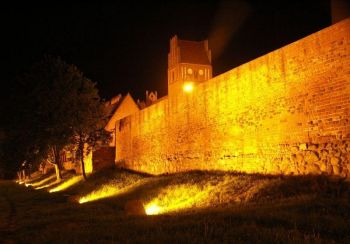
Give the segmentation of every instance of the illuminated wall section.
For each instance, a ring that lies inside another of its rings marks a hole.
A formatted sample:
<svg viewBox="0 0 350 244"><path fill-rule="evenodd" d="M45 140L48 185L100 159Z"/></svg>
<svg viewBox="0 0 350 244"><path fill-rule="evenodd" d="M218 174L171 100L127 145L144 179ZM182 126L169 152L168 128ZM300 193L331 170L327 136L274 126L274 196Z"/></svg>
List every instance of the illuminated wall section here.
<svg viewBox="0 0 350 244"><path fill-rule="evenodd" d="M134 170L157 174L198 169L234 170L252 173L318 174L322 172L350 177L350 18L343 21L234 69L203 83L196 84L192 93L179 92L163 99L156 104L124 119L122 129L117 132L116 157L117 164Z"/></svg>

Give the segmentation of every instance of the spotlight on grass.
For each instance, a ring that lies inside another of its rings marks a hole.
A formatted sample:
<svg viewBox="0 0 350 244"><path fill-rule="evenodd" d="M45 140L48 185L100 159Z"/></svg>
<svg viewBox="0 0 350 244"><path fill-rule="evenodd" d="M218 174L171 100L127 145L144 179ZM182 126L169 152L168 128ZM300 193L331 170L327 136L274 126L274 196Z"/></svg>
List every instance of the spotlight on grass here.
<svg viewBox="0 0 350 244"><path fill-rule="evenodd" d="M95 201L101 199L116 196L127 192L137 187L143 183L143 181L138 179L134 179L137 181L129 182L122 182L114 184L112 183L105 184L100 187L99 188L80 198L78 201L80 204L88 202Z"/></svg>
<svg viewBox="0 0 350 244"><path fill-rule="evenodd" d="M151 205L146 205L145 207L145 211L147 215L159 215L157 214L161 213L161 209L158 205L154 204L149 204Z"/></svg>
<svg viewBox="0 0 350 244"><path fill-rule="evenodd" d="M72 186L83 180L83 176L76 176L74 177L73 177L64 182L53 188L49 191L51 193L61 191L67 189Z"/></svg>
<svg viewBox="0 0 350 244"><path fill-rule="evenodd" d="M201 186L193 184L179 184L177 185L172 185L165 188L159 193L157 197L145 205L145 210L147 215L155 215L186 210L196 208L198 204L202 204L208 202L211 189L211 187L203 188Z"/></svg>
<svg viewBox="0 0 350 244"><path fill-rule="evenodd" d="M50 175L52 176L43 179L37 182L32 183L30 184L34 187L38 187L42 185L51 180L55 179L57 177L54 175Z"/></svg>
<svg viewBox="0 0 350 244"><path fill-rule="evenodd" d="M104 185L103 185L98 189L80 198L78 202L81 204L84 203L97 200L100 199L110 197L117 194L121 190L111 184L106 184Z"/></svg>
<svg viewBox="0 0 350 244"><path fill-rule="evenodd" d="M35 190L38 190L50 187L54 185L59 183L61 181L56 180L56 181L42 185L41 185L37 187L35 187Z"/></svg>

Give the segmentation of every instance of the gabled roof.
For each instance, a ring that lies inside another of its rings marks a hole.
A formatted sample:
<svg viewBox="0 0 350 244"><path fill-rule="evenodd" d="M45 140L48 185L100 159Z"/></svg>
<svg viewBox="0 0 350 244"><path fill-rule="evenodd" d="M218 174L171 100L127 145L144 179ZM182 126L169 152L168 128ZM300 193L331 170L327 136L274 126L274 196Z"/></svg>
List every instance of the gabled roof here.
<svg viewBox="0 0 350 244"><path fill-rule="evenodd" d="M208 56L204 41L198 41L200 42L194 41L182 40L178 40L178 45L180 49L180 62L183 63L190 63L201 64L210 65L210 60Z"/></svg>
<svg viewBox="0 0 350 244"><path fill-rule="evenodd" d="M115 111L119 106L123 98L121 94L119 94L111 99L105 103L104 112L106 118L110 118L114 113Z"/></svg>
<svg viewBox="0 0 350 244"><path fill-rule="evenodd" d="M109 120L104 128L108 131L112 131L114 130L116 121L117 121L130 115L140 110L139 109L139 108L134 100L130 94L128 92L128 94L118 99L116 99L114 104L110 104L106 110L110 109L109 113L110 111Z"/></svg>

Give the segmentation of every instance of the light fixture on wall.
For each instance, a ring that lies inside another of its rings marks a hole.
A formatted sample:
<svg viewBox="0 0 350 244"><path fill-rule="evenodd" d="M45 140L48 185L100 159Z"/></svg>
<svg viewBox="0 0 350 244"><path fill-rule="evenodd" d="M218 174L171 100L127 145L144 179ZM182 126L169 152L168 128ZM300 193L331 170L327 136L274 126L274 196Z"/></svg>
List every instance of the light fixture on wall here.
<svg viewBox="0 0 350 244"><path fill-rule="evenodd" d="M183 88L184 92L189 93L191 93L193 90L194 86L193 82L185 82L183 86Z"/></svg>

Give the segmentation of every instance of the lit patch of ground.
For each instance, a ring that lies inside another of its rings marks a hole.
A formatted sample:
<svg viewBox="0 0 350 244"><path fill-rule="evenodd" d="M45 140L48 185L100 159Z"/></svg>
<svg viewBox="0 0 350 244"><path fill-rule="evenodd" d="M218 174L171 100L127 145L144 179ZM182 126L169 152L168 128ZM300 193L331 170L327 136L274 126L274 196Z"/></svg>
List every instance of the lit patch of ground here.
<svg viewBox="0 0 350 244"><path fill-rule="evenodd" d="M96 190L93 191L85 196L81 197L79 200L79 202L80 204L96 200L109 197L116 195L121 192L122 192L123 188L117 188L119 187L112 184L106 184L104 185L103 185Z"/></svg>
<svg viewBox="0 0 350 244"><path fill-rule="evenodd" d="M145 205L145 210L148 215L152 215L159 214L176 211L184 209L196 207L196 205L201 203L209 198L210 192L212 189L208 187L204 189L197 185L186 184L179 185L169 186L164 189L162 189L158 196L149 203Z"/></svg>
<svg viewBox="0 0 350 244"><path fill-rule="evenodd" d="M42 185L38 186L40 187L36 187L33 189L38 190L47 188L52 187L55 185L59 184L61 181L56 180L54 181L53 181L49 183Z"/></svg>
<svg viewBox="0 0 350 244"><path fill-rule="evenodd" d="M55 179L56 177L56 175L52 175L50 176L38 181L33 181L35 182L26 184L26 186L38 187L45 184L46 183Z"/></svg>
<svg viewBox="0 0 350 244"><path fill-rule="evenodd" d="M91 176L88 180L67 189L66 194L49 194L45 191L32 191L11 182L0 182L0 220L0 229L3 228L2 239L12 241L12 243L72 243L78 240L91 243L107 242L130 243L187 243L190 239L191 243L350 243L350 221L350 183L340 178L321 176L270 176L215 172L192 172L161 176L148 177L120 170L110 171ZM83 205L72 204L70 197L84 196L109 183L127 190L123 195L106 200ZM148 214L159 215L146 217L128 214L125 210L125 203L136 200L146 204Z"/></svg>
<svg viewBox="0 0 350 244"><path fill-rule="evenodd" d="M180 175L167 185L162 187L156 196L145 204L145 210L148 215L152 215L205 208L226 204L234 204L245 201L245 202L249 201L264 187L265 187L268 181L263 179L248 177L247 176L243 177L239 174L207 173L189 173Z"/></svg>
<svg viewBox="0 0 350 244"><path fill-rule="evenodd" d="M49 190L50 193L65 190L69 188L83 180L83 176L78 175L80 176L75 176L67 180L66 180L60 184L53 188Z"/></svg>
<svg viewBox="0 0 350 244"><path fill-rule="evenodd" d="M78 201L80 204L97 200L110 197L119 195L120 194L126 193L141 185L143 177L140 176L135 174L129 174L121 173L118 178L115 178L108 181L110 182L105 183L94 189L88 193L80 197Z"/></svg>

